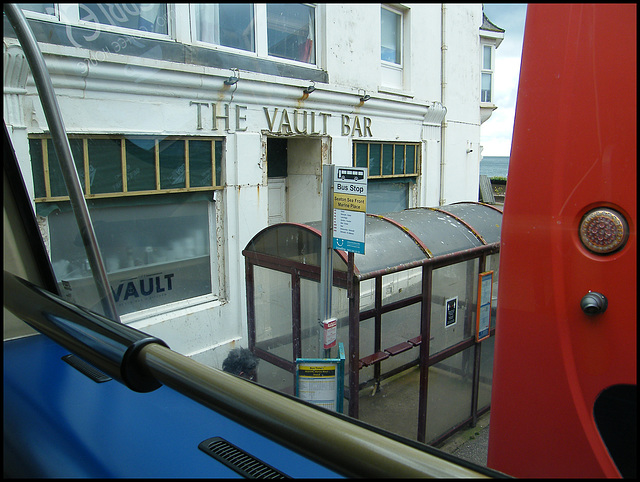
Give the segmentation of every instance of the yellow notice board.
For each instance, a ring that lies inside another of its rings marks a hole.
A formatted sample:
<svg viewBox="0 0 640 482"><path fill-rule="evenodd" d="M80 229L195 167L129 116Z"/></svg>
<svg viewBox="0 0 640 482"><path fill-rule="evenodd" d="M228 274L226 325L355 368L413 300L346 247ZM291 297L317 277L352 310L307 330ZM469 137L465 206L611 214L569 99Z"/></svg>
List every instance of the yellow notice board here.
<svg viewBox="0 0 640 482"><path fill-rule="evenodd" d="M341 413L343 408L344 376L344 365L345 357L343 344L339 342L339 358L335 359L296 359L296 396L313 404Z"/></svg>

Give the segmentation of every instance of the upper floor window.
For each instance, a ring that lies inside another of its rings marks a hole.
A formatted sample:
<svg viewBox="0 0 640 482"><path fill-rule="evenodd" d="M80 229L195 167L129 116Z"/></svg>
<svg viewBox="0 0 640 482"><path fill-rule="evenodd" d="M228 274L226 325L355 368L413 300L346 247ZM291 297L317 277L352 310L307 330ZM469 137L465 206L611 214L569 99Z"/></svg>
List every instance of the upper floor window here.
<svg viewBox="0 0 640 482"><path fill-rule="evenodd" d="M315 63L315 12L313 7L301 4L267 4L267 23L268 55L310 63Z"/></svg>
<svg viewBox="0 0 640 482"><path fill-rule="evenodd" d="M85 28L91 28L95 31L88 35L84 35L84 39L90 41L97 39L101 30L116 32L129 30L138 33L153 34L157 39L170 35L170 28L168 4L103 4L91 3L87 4L67 3L38 3L36 4L18 4L29 18L56 20L73 25L79 25ZM72 38L71 43L76 46L81 47Z"/></svg>
<svg viewBox="0 0 640 482"><path fill-rule="evenodd" d="M152 43L140 44L137 39L144 38L151 41L167 41L189 44L194 44L198 47L185 57L185 62L217 67L229 65L230 57L238 54L258 57L255 63L243 63L244 69L264 72L264 61L279 60L301 64L287 74L297 78L326 81L327 76L316 69L322 47L318 40L320 10L324 8L316 4L288 3L265 3L261 4L241 3L197 4L104 4L46 3L42 4L20 4L28 18L58 23L67 26L65 35L53 35L54 43L110 53L136 55L155 59L166 52ZM212 47L224 52L221 57L204 52ZM174 61L173 48L166 51Z"/></svg>
<svg viewBox="0 0 640 482"><path fill-rule="evenodd" d="M270 56L312 64L316 63L316 16L315 7L303 4L270 4L197 4L193 11L197 41L255 53L259 56L266 57Z"/></svg>
<svg viewBox="0 0 640 482"><path fill-rule="evenodd" d="M382 5L381 7L380 30L381 86L396 89L401 89L406 88L403 69L405 61L407 40L405 37L405 16L407 12Z"/></svg>
<svg viewBox="0 0 640 482"><path fill-rule="evenodd" d="M494 47L490 45L482 45L482 59L481 82L481 102L492 103L493 78L493 53Z"/></svg>
<svg viewBox="0 0 640 482"><path fill-rule="evenodd" d="M398 12L383 6L381 9L381 61L390 62L398 65L402 65L402 15Z"/></svg>
<svg viewBox="0 0 640 482"><path fill-rule="evenodd" d="M168 34L167 4L78 4L79 12L79 20L106 25L162 34Z"/></svg>
<svg viewBox="0 0 640 482"><path fill-rule="evenodd" d="M252 4L196 4L195 9L195 23L198 40L209 43L251 52L255 52L255 37L254 8Z"/></svg>

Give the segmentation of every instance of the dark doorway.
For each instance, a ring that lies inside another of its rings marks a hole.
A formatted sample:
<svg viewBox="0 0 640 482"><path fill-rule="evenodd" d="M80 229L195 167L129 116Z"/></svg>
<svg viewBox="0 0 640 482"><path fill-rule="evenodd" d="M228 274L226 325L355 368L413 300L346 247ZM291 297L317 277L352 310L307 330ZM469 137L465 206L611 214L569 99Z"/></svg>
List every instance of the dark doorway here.
<svg viewBox="0 0 640 482"><path fill-rule="evenodd" d="M267 178L280 177L287 177L287 146L288 140L285 138L267 138Z"/></svg>

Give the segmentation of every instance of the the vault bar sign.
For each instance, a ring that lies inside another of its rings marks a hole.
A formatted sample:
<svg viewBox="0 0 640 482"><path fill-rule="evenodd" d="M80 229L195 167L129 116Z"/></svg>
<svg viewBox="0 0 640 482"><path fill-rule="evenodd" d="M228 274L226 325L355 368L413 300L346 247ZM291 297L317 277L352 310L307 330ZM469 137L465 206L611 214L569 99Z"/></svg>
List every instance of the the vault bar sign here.
<svg viewBox="0 0 640 482"><path fill-rule="evenodd" d="M336 166L334 170L333 243L333 248L360 254L365 254L365 229L367 182L367 170L362 168L342 167Z"/></svg>

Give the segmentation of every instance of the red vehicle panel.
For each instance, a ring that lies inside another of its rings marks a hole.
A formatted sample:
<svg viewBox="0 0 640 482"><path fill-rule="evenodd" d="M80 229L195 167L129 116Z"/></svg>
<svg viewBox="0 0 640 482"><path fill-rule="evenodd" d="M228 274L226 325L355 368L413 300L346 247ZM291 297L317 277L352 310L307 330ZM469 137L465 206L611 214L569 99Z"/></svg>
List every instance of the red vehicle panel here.
<svg viewBox="0 0 640 482"><path fill-rule="evenodd" d="M597 398L611 386L630 387L635 401L637 369L636 207L637 203L637 167L636 4L567 5L532 5L528 6L519 87L501 239L501 257L488 466L518 477L620 477L610 446L604 442L593 411ZM616 251L606 254L591 251L581 242L580 229L584 216L595 208L611 208L626 221L626 242ZM581 299L590 292L602 293L609 302L605 311L593 315L581 309ZM632 420L619 420L622 427L633 424L632 435L635 444L635 405Z"/></svg>

